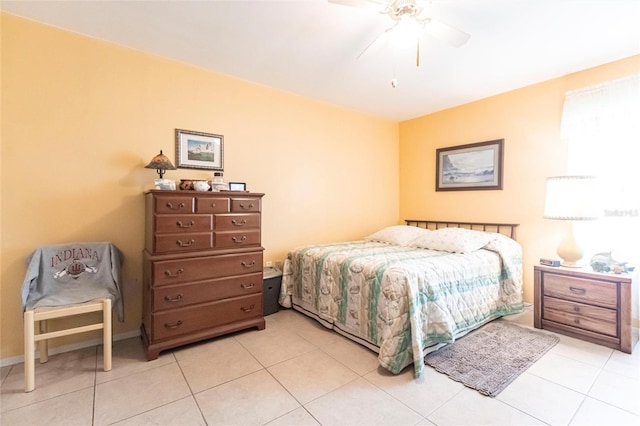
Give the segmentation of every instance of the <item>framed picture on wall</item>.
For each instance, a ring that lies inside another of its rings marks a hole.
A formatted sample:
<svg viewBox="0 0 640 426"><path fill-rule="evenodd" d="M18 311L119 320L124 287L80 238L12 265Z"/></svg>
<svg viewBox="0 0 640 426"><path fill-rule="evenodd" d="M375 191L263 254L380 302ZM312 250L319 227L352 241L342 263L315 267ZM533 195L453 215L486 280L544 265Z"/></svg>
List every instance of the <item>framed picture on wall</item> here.
<svg viewBox="0 0 640 426"><path fill-rule="evenodd" d="M437 149L436 154L436 191L488 190L502 190L503 184L503 157L504 139L488 141Z"/></svg>
<svg viewBox="0 0 640 426"><path fill-rule="evenodd" d="M218 170L223 171L224 137L220 135L179 129L175 129L176 147L176 160L178 168L190 168L197 169Z"/></svg>

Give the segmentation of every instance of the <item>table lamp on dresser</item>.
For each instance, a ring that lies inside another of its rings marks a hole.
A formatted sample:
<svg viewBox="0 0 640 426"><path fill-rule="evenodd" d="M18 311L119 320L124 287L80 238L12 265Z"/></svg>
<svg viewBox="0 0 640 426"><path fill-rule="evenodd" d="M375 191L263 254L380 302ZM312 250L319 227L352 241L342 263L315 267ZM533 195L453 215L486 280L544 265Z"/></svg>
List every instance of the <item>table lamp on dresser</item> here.
<svg viewBox="0 0 640 426"><path fill-rule="evenodd" d="M162 150L160 150L160 153L152 158L152 160L144 168L154 169L158 172L159 178L154 180L154 184L156 189L169 189L176 190L175 181L163 178L164 174L167 170L176 170L176 168L171 162L167 156L163 154Z"/></svg>
<svg viewBox="0 0 640 426"><path fill-rule="evenodd" d="M152 158L152 160L144 167L151 169L156 169L160 179L163 179L163 176L166 170L176 170L176 168L171 162L167 156L163 154L162 150L160 150L160 153Z"/></svg>

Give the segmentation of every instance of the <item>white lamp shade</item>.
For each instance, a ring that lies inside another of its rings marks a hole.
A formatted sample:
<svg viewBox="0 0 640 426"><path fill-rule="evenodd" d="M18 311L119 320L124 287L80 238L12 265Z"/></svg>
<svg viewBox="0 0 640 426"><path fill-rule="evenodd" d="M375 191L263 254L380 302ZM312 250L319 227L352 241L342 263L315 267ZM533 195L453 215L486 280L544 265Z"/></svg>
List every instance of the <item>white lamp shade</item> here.
<svg viewBox="0 0 640 426"><path fill-rule="evenodd" d="M599 206L599 196L597 190L597 179L593 176L560 176L547 178L546 196L544 213L544 217L549 219L572 220L594 220L601 216L601 212Z"/></svg>

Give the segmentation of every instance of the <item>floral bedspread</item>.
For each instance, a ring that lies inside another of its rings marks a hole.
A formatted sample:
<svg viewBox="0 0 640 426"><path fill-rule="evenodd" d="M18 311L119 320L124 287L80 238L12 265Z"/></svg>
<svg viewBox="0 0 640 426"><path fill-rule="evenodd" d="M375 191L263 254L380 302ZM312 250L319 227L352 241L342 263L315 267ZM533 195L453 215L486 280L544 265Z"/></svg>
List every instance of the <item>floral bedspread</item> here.
<svg viewBox="0 0 640 426"><path fill-rule="evenodd" d="M493 319L522 311L522 250L518 243L497 233L495 239L482 249L466 254L460 254L367 241L359 241L303 247L290 252L285 262L279 304L313 314L331 326L369 342L378 352L379 364L396 375L413 361L415 376L421 376L424 366L424 357L434 345L451 343L457 338Z"/></svg>

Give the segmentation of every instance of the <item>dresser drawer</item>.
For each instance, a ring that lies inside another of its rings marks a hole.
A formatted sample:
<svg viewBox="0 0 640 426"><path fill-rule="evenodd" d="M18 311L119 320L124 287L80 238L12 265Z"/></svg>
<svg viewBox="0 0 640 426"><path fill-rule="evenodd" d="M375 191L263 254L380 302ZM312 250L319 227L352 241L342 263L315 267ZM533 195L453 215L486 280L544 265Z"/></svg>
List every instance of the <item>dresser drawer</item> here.
<svg viewBox="0 0 640 426"><path fill-rule="evenodd" d="M213 248L212 233L210 232L206 232L204 233L165 234L160 234L155 236L155 253L184 252L202 250Z"/></svg>
<svg viewBox="0 0 640 426"><path fill-rule="evenodd" d="M548 297L544 297L543 319L552 321L610 336L617 336L618 332L617 319L617 310L609 309L563 300Z"/></svg>
<svg viewBox="0 0 640 426"><path fill-rule="evenodd" d="M231 199L231 212L261 212L261 199L257 198L237 198L235 197Z"/></svg>
<svg viewBox="0 0 640 426"><path fill-rule="evenodd" d="M256 229L260 227L261 218L259 213L235 214L218 214L214 215L214 224L216 231L222 231L241 230L249 228L254 228Z"/></svg>
<svg viewBox="0 0 640 426"><path fill-rule="evenodd" d="M182 259L156 261L152 261L151 271L153 286L159 286L177 284L194 281L200 281L228 276L241 275L262 271L262 267L263 255L262 251L247 253L197 257Z"/></svg>
<svg viewBox="0 0 640 426"><path fill-rule="evenodd" d="M153 331L155 338L159 340L189 333L238 321L262 316L262 293L212 302L205 304L159 312L152 315Z"/></svg>
<svg viewBox="0 0 640 426"><path fill-rule="evenodd" d="M156 215L154 232L159 234L176 233L203 232L211 231L213 228L213 215L194 215Z"/></svg>
<svg viewBox="0 0 640 426"><path fill-rule="evenodd" d="M222 197L212 197L196 196L196 213L226 213L230 211L230 199Z"/></svg>
<svg viewBox="0 0 640 426"><path fill-rule="evenodd" d="M544 296L549 296L557 298L596 305L613 309L617 309L617 288L615 284L599 281L548 273L544 275Z"/></svg>
<svg viewBox="0 0 640 426"><path fill-rule="evenodd" d="M252 274L179 285L157 287L152 289L153 297L153 312L168 309L172 309L195 304L258 293L262 293L263 277L261 273Z"/></svg>
<svg viewBox="0 0 640 426"><path fill-rule="evenodd" d="M155 211L157 214L180 213L194 213L194 196L178 195L171 194L173 195L161 196L159 195L155 197Z"/></svg>
<svg viewBox="0 0 640 426"><path fill-rule="evenodd" d="M215 248L236 248L254 245L260 245L261 236L259 228L254 230L219 232L214 232Z"/></svg>

